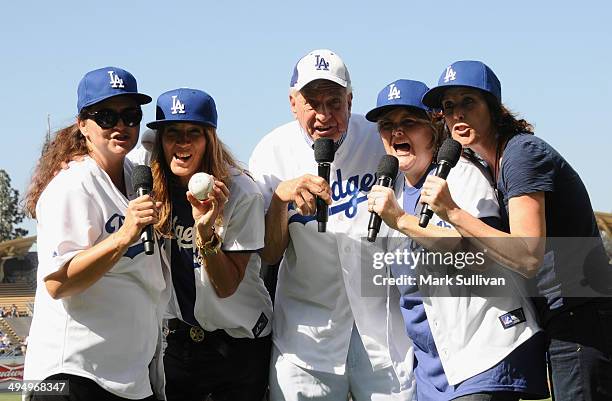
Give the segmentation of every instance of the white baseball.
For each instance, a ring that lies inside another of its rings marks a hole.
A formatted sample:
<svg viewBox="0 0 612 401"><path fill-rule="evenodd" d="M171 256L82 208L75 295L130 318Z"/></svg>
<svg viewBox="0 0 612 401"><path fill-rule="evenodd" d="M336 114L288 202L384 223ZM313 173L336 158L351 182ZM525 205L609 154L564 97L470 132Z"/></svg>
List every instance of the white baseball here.
<svg viewBox="0 0 612 401"><path fill-rule="evenodd" d="M214 183L212 178L209 174L202 172L198 172L193 175L190 179L188 185L189 190L198 200L202 201L208 198L209 193L212 191Z"/></svg>

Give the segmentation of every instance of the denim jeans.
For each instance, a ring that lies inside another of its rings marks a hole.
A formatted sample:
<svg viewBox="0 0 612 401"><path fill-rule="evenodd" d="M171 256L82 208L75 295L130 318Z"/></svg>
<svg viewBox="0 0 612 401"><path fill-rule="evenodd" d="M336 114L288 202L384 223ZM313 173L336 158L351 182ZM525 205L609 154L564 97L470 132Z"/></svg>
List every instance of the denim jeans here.
<svg viewBox="0 0 612 401"><path fill-rule="evenodd" d="M612 300L606 299L598 299L576 307L552 318L545 330L549 338L548 354L553 394L553 401L607 401L612 400Z"/></svg>

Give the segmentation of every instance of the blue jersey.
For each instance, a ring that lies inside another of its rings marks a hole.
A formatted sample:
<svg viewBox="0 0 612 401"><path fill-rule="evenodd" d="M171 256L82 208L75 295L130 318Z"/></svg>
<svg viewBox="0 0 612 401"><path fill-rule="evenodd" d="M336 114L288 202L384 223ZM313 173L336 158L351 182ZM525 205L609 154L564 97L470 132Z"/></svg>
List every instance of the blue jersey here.
<svg viewBox="0 0 612 401"><path fill-rule="evenodd" d="M528 134L519 134L509 140L504 151L497 185L500 195L499 201L501 209L505 212L504 221L508 225L508 209L509 199L523 195L540 192L545 193L545 212L547 241L545 262L538 272L535 281L538 293L545 298L535 299L543 326L553 316L576 305L586 302L589 296L599 296L603 293L609 295L612 284L612 275L608 266L608 259L600 235L587 191L580 177L564 158L550 145L538 137ZM586 290L592 288L600 293L589 294Z"/></svg>
<svg viewBox="0 0 612 401"><path fill-rule="evenodd" d="M196 297L196 291L194 269L200 266L197 260L194 256L191 233L189 231L193 230L194 222L191 205L186 197L187 188L178 186L170 186L170 193L172 208L172 228L174 236L171 242L171 268L173 285L183 321L194 326L199 326L194 316L194 308Z"/></svg>

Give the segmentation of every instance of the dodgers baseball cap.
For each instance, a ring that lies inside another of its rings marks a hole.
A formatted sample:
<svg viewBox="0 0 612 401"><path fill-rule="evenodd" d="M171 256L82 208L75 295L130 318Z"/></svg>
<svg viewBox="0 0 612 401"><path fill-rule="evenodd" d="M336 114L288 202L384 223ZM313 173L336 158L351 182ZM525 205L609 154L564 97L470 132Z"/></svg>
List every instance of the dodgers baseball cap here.
<svg viewBox="0 0 612 401"><path fill-rule="evenodd" d="M156 111L156 120L146 124L148 128L155 129L167 123L182 122L206 125L217 128L217 112L214 100L209 94L201 90L186 88L179 88L162 93L157 100Z"/></svg>
<svg viewBox="0 0 612 401"><path fill-rule="evenodd" d="M422 100L425 105L434 108L441 108L441 102L444 91L450 87L461 86L475 88L490 93L501 103L501 85L499 80L493 71L486 65L479 61L466 60L455 62L448 66L439 78L437 86L431 89L424 95Z"/></svg>
<svg viewBox="0 0 612 401"><path fill-rule="evenodd" d="M366 119L373 122L377 121L381 114L392 108L399 107L409 107L419 109L429 113L431 109L422 103L423 96L429 89L425 84L419 81L400 79L385 86L378 94L376 107L369 111L366 115Z"/></svg>
<svg viewBox="0 0 612 401"><path fill-rule="evenodd" d="M133 97L141 104L146 104L152 102L152 97L138 92L136 80L132 74L125 70L117 67L106 67L87 72L79 83L77 91L77 110L79 114L83 108L90 106L116 96L124 96L128 95Z"/></svg>
<svg viewBox="0 0 612 401"><path fill-rule="evenodd" d="M351 84L349 73L347 67L339 56L332 51L327 49L320 49L312 51L300 59L294 67L293 74L290 83L290 88L298 91L311 82L318 79L329 80L349 89Z"/></svg>

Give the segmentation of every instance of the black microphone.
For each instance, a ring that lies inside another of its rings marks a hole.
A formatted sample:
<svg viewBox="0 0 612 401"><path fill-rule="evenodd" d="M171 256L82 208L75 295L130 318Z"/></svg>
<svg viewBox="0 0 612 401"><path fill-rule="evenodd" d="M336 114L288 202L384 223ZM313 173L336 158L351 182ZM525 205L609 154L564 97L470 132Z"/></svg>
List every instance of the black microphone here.
<svg viewBox="0 0 612 401"><path fill-rule="evenodd" d="M435 173L435 176L446 179L450 171L457 163L461 155L462 147L460 143L451 138L447 138L442 144L438 152L437 161L438 166ZM425 203L420 213L419 226L425 228L428 224L430 219L433 215L433 210Z"/></svg>
<svg viewBox="0 0 612 401"><path fill-rule="evenodd" d="M318 176L324 178L329 184L330 174L330 164L334 161L335 147L333 140L328 138L320 138L314 141L314 147L315 159L318 164ZM318 223L318 232L326 232L326 224L328 220L328 206L323 199L317 196L316 201L316 219Z"/></svg>
<svg viewBox="0 0 612 401"><path fill-rule="evenodd" d="M153 181L152 173L150 167L143 165L137 165L133 167L132 176L132 182L134 191L138 197L148 194L152 191ZM154 241L152 225L147 225L142 232L141 237L145 250L145 254L150 255L154 254Z"/></svg>
<svg viewBox="0 0 612 401"><path fill-rule="evenodd" d="M377 185L391 188L394 184L394 181L397 175L399 166L399 162L396 157L389 155L384 155L380 160L377 171ZM374 242L380 229L382 220L380 216L374 212L371 212L368 227L368 233L367 240L370 242Z"/></svg>

